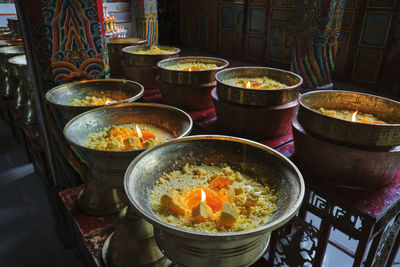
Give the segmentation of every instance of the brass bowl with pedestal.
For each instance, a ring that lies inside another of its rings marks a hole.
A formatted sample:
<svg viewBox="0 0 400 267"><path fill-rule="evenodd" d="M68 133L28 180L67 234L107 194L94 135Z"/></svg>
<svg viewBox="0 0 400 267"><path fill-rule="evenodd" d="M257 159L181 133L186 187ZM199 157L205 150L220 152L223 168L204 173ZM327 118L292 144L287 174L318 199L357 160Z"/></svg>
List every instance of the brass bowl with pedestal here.
<svg viewBox="0 0 400 267"><path fill-rule="evenodd" d="M348 144L369 147L387 147L400 145L400 102L389 99L368 94L348 91L326 90L308 92L299 97L299 110L297 119L304 129L314 134L324 138ZM371 114L388 123L383 125L354 122L325 115L315 110L321 107L328 109L347 109Z"/></svg>
<svg viewBox="0 0 400 267"><path fill-rule="evenodd" d="M211 108L214 105L211 97L211 91L216 85L215 76L217 72L227 67L229 62L223 59L207 57L180 57L178 58L172 58L163 60L157 63L159 71L159 76L157 80L163 99L167 104L190 110L195 110ZM186 71L170 69L169 68L177 64L187 64L192 63L215 64L216 68L202 70L190 71Z"/></svg>
<svg viewBox="0 0 400 267"><path fill-rule="evenodd" d="M149 149L138 156L129 166L125 175L125 190L131 203L140 215L154 226L155 238L160 249L176 266L189 266L193 267L202 266L249 266L265 253L269 240L269 233L288 222L296 213L300 206L304 196L305 188L302 176L295 165L284 156L276 151L261 144L249 140L226 136L191 136L170 141ZM186 164L213 164L226 163L234 169L255 177L266 177L268 185L274 190L277 198L277 209L270 221L260 226L245 231L218 233L213 233L194 231L177 227L162 221L153 211L149 202L149 192L154 186L159 177L174 170L179 170Z"/></svg>
<svg viewBox="0 0 400 267"><path fill-rule="evenodd" d="M292 72L279 69L260 67L238 67L236 68L231 68L223 70L217 73L216 77L217 83L217 94L220 99L234 103L246 105L263 106L265 107L281 105L296 100L299 94L299 90L303 80L300 76ZM265 76L288 86L277 89L250 89L232 85L225 83L226 79L237 78L261 78Z"/></svg>
<svg viewBox="0 0 400 267"><path fill-rule="evenodd" d="M342 144L325 138L320 138L308 131L296 120L293 124L293 133L295 149L295 153L294 157L299 166L313 175L317 175L322 179L336 186L345 188L358 189L374 190L390 183L400 168L400 145L381 149L351 146Z"/></svg>
<svg viewBox="0 0 400 267"><path fill-rule="evenodd" d="M112 78L119 77L123 76L123 67L121 63L124 57L124 55L122 51L123 48L129 46L142 45L144 44L148 41L144 39L132 38L108 38L106 40L108 56L109 60L110 74Z"/></svg>
<svg viewBox="0 0 400 267"><path fill-rule="evenodd" d="M28 67L25 55L20 55L9 59L11 76L13 76L18 82L14 91L14 96L11 103L11 107L17 110L21 111L18 118L19 122L23 124L33 124L38 122L37 118L36 109L34 104L32 87L32 83L30 79Z"/></svg>
<svg viewBox="0 0 400 267"><path fill-rule="evenodd" d="M24 48L21 46L6 46L0 48L0 103L1 115L5 122L9 124L11 123L7 107L8 103L11 99L13 95L11 91L12 87L13 78L10 77L9 66L8 60L12 57L19 55L25 54Z"/></svg>
<svg viewBox="0 0 400 267"><path fill-rule="evenodd" d="M169 58L178 57L180 52L179 48L168 46L156 46L161 49L170 51L169 53L161 54L138 54L137 52L150 50L151 46L144 45L146 46L129 46L122 49L124 56L124 60L122 64L124 70L124 74L126 78L136 81L140 83L144 86L145 90L154 89L159 88L156 82L156 78L158 75L157 63L162 60Z"/></svg>
<svg viewBox="0 0 400 267"><path fill-rule="evenodd" d="M298 107L297 98L299 94L299 89L302 83L302 78L298 75L284 70L261 67L237 67L223 70L217 73L216 77L217 83L216 91L212 95L217 115L217 121L218 127L233 134L243 137L263 140L283 136L290 131L292 122L295 118ZM250 89L236 86L226 83L226 80L234 78L262 78L266 77L287 85L287 87L278 89Z"/></svg>
<svg viewBox="0 0 400 267"><path fill-rule="evenodd" d="M264 140L268 138L274 138L286 135L290 132L294 118L298 109L298 104L297 100L292 101L282 105L268 107L258 106L252 106L233 103L219 99L215 89L213 89L211 93L216 113L218 128L227 133L237 136L251 138L259 140Z"/></svg>
<svg viewBox="0 0 400 267"><path fill-rule="evenodd" d="M104 95L116 99L124 99L114 104L122 104L131 103L139 99L143 94L143 86L136 82L123 79L99 79L95 80L90 80L74 82L65 84L55 87L46 93L46 101L50 104L51 108L61 115L61 130L65 125L66 123L76 116L84 112L105 106L106 105L86 106L70 106L69 104L75 99L82 99L86 96L100 96Z"/></svg>
<svg viewBox="0 0 400 267"><path fill-rule="evenodd" d="M80 114L69 121L64 128L64 135L66 139L71 145L84 153L88 164L91 178L87 187L89 187L93 184L97 184L109 192L109 198L105 199L97 199L94 194L93 200L86 199L86 188L78 202L82 210L93 215L103 215L112 214L119 211L126 204L121 201L121 197L125 196L123 189L123 175L127 167L132 160L145 149L122 151L107 151L87 148L85 144L89 134L109 126L133 123L141 123L153 125L165 130L171 134L175 139L186 135L190 132L192 125L192 121L189 115L182 111L173 107L159 104L151 104L138 103L130 104L112 105L96 109Z"/></svg>
<svg viewBox="0 0 400 267"><path fill-rule="evenodd" d="M159 264L166 262L162 254L156 246L153 237L152 227L142 219L137 216L128 204L123 187L124 172L133 159L146 149L123 151L105 151L87 148L85 144L89 134L109 126L133 123L141 123L153 125L168 131L175 138L180 138L189 134L192 127L192 120L188 114L176 108L159 104L151 104L135 103L137 104L114 105L96 109L82 114L74 118L65 126L64 134L69 143L85 153L92 178L78 200L79 207L84 211L93 215L102 215L114 213L126 205L129 206L121 211L115 225L116 230L107 242L104 253L107 266L126 266L131 265L140 266L152 263ZM91 185L102 191L98 194L93 189L89 195L87 190Z"/></svg>

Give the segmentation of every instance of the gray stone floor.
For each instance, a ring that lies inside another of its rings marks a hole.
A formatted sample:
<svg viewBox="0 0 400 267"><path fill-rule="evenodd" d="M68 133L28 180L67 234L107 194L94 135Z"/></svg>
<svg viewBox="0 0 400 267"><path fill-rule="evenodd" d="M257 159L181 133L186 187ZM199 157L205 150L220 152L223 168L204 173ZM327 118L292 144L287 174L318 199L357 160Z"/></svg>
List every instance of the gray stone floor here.
<svg viewBox="0 0 400 267"><path fill-rule="evenodd" d="M48 203L45 186L37 174L34 173L33 165L28 160L26 153L20 144L18 144L7 126L0 119L0 266L14 267L27 266L53 267L58 266L62 267L83 266L78 260L73 250L64 248L59 241L55 232L53 216Z"/></svg>

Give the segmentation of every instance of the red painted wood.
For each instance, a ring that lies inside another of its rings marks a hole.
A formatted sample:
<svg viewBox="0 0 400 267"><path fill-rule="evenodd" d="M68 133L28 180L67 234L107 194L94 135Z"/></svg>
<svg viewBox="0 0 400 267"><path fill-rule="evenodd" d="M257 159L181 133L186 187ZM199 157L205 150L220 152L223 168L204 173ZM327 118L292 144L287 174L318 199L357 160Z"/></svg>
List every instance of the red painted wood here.
<svg viewBox="0 0 400 267"><path fill-rule="evenodd" d="M106 228L111 228L115 220L115 216L111 216L97 217L86 214L80 210L77 204L77 199L79 194L85 186L80 184L80 186L69 188L58 193L65 206L69 214L70 214L83 237L88 237Z"/></svg>

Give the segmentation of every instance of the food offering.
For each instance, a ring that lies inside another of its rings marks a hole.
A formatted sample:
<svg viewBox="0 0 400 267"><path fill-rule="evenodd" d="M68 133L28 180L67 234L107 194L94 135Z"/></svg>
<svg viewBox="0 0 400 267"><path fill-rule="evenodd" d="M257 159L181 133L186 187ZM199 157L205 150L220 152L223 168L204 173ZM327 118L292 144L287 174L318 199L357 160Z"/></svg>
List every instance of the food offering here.
<svg viewBox="0 0 400 267"><path fill-rule="evenodd" d="M192 165L186 164L181 170L165 173L157 181L155 186L150 192L150 203L154 211L162 220L175 226L192 230L206 232L227 232L248 230L268 222L272 215L276 210L276 197L273 192L264 182L265 178L255 179L241 172L232 170L229 165L223 164L218 166L204 165Z"/></svg>
<svg viewBox="0 0 400 267"><path fill-rule="evenodd" d="M69 105L72 106L90 106L107 105L114 104L118 102L122 101L125 99L120 99L116 100L106 96L84 96L86 97L80 99L78 98L75 99L71 101Z"/></svg>
<svg viewBox="0 0 400 267"><path fill-rule="evenodd" d="M69 144L75 149L79 149L86 159L88 167L88 183L78 200L79 207L85 212L92 215L100 216L116 213L127 204L123 184L123 177L127 167L132 160L150 147L154 146L168 140L182 137L190 133L192 126L192 119L188 114L176 108L160 104L146 103L136 103L134 104L122 104L105 106L85 112L71 119L64 128L64 135Z"/></svg>
<svg viewBox="0 0 400 267"><path fill-rule="evenodd" d="M149 49L145 50L138 50L134 52L135 54L146 55L156 55L169 54L174 53L177 51L170 49L168 49L156 46L151 46Z"/></svg>
<svg viewBox="0 0 400 267"><path fill-rule="evenodd" d="M347 109L328 109L321 107L319 109L315 109L316 111L328 116L346 120L354 122L358 122L372 124L388 124L384 121L380 120L375 116L371 114L362 112L357 110L356 111L352 111Z"/></svg>
<svg viewBox="0 0 400 267"><path fill-rule="evenodd" d="M170 70L187 71L194 71L209 70L214 69L219 67L215 64L208 64L200 62L188 62L186 63L178 63L174 65L170 65L165 67L165 68Z"/></svg>
<svg viewBox="0 0 400 267"><path fill-rule="evenodd" d="M96 132L90 134L86 142L86 146L93 149L115 151L122 151L148 148L173 138L169 133L155 126L146 124L133 124L120 125L118 126L113 125L110 127L104 128Z"/></svg>
<svg viewBox="0 0 400 267"><path fill-rule="evenodd" d="M66 123L76 116L84 112L103 106L109 106L112 104L122 104L134 102L140 98L143 94L144 89L143 86L136 82L123 79L96 79L92 80L86 80L63 84L53 88L46 93L46 100L55 114L60 114L61 118L57 117L56 120L60 121L60 127L64 127Z"/></svg>
<svg viewBox="0 0 400 267"><path fill-rule="evenodd" d="M241 87L249 89L279 89L288 87L288 86L282 83L267 77L268 76L263 76L265 77L245 78L233 78L225 80L223 82L229 85Z"/></svg>
<svg viewBox="0 0 400 267"><path fill-rule="evenodd" d="M265 254L268 244L271 232L285 224L296 214L304 195L304 183L296 166L281 154L257 142L228 136L189 136L165 142L145 151L133 160L126 171L124 185L128 198L141 217L153 224L157 244L163 253L177 266L214 266L216 261L220 267L249 266Z"/></svg>

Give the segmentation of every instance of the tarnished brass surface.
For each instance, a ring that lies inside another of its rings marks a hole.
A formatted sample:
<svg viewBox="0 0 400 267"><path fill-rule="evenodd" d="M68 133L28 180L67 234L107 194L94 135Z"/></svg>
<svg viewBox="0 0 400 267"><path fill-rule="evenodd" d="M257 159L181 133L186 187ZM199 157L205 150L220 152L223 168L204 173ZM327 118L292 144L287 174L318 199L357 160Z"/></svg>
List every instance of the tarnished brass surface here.
<svg viewBox="0 0 400 267"><path fill-rule="evenodd" d="M384 150L380 150L364 148L355 148L330 142L326 140L318 138L303 128L299 121L293 122L293 132L295 148L295 159L300 165L310 172L319 175L321 179L325 179L331 183L341 187L373 190L390 183L392 179L398 171L400 167L400 146L391 147Z"/></svg>
<svg viewBox="0 0 400 267"><path fill-rule="evenodd" d="M12 86L11 84L13 80L10 76L8 64L8 59L15 56L24 54L24 48L21 46L8 46L0 48L0 102L1 116L9 125L10 121L9 116L8 117L7 103L12 96L11 90Z"/></svg>
<svg viewBox="0 0 400 267"><path fill-rule="evenodd" d="M1 87L0 89L0 93L3 98L8 98L12 96L9 81L9 71L8 64L9 66L8 60L12 57L19 55L21 55L25 53L24 48L21 46L8 46L4 47L0 47L0 73L2 77Z"/></svg>
<svg viewBox="0 0 400 267"><path fill-rule="evenodd" d="M158 86L156 82L156 78L158 77L158 70L156 66L140 66L126 65L125 61L122 61L121 65L123 66L123 73L125 78L128 79L139 82L141 84L142 84L145 90L153 90L158 88Z"/></svg>
<svg viewBox="0 0 400 267"><path fill-rule="evenodd" d="M22 105L27 102L28 94L27 90L23 90L22 85L22 80L28 78L28 72L26 58L24 54L19 56L13 57L8 60L9 65L9 69L11 76L13 79L12 87L11 89L12 99L10 104L11 108L20 109L24 106Z"/></svg>
<svg viewBox="0 0 400 267"><path fill-rule="evenodd" d="M162 253L157 246L154 238L154 234L152 225L137 215L132 207L128 206L121 210L115 223L115 231L109 236L104 245L102 251L102 257L105 264L109 267L139 266L148 267L165 267L170 265L171 263Z"/></svg>
<svg viewBox="0 0 400 267"><path fill-rule="evenodd" d="M218 97L224 100L236 103L249 105L262 106L274 106L287 103L297 99L299 92L299 88L303 81L299 75L285 70L262 67L238 67L236 68L231 68L223 70L217 73L216 77L217 83L217 93ZM250 89L229 85L224 83L224 80L243 77L247 78L261 78L265 76L272 79L287 85L288 87L280 89Z"/></svg>
<svg viewBox="0 0 400 267"><path fill-rule="evenodd" d="M206 83L208 84L188 85L182 85L165 83L160 80L158 76L156 80L162 96L163 102L167 104L181 108L185 110L202 110L207 109L213 107L213 104L211 96L211 91L216 87L216 82Z"/></svg>
<svg viewBox="0 0 400 267"><path fill-rule="evenodd" d="M124 54L121 49L127 46L141 45L145 44L148 40L133 38L110 38L106 40L109 60L110 71L111 77L120 77L124 74L123 73L121 62L123 60Z"/></svg>
<svg viewBox="0 0 400 267"><path fill-rule="evenodd" d="M179 48L168 46L157 46L161 49L171 50L172 52L165 54L152 55L150 54L135 54L136 51L140 51L149 50L151 46L144 45L146 46L132 46L124 47L122 50L124 54L124 60L127 65L138 66L152 66L156 67L158 62L165 59L179 56L180 50Z"/></svg>
<svg viewBox="0 0 400 267"><path fill-rule="evenodd" d="M165 83L180 85L193 85L206 84L210 83L215 82L215 76L217 72L227 67L229 62L223 59L218 58L204 57L180 57L178 58L172 58L163 60L157 63L159 70L160 80ZM192 71L183 71L167 69L168 66L179 64L191 63L195 63L214 64L218 66L213 69L206 70Z"/></svg>
<svg viewBox="0 0 400 267"><path fill-rule="evenodd" d="M46 93L46 101L58 112L62 118L62 128L71 119L79 114L103 106L72 106L68 105L76 98L82 98L86 96L99 96L103 93L109 93L112 98L122 98L126 99L115 104L131 103L140 98L143 94L144 89L141 84L129 80L119 79L99 79L97 80L89 80L63 84L52 89Z"/></svg>
<svg viewBox="0 0 400 267"><path fill-rule="evenodd" d="M217 117L218 129L235 136L260 140L264 140L279 137L287 134L290 130L292 126L292 123L296 116L298 107L298 102L295 100L282 105L268 107L243 105L219 99L216 93L216 89L213 89L211 93Z"/></svg>
<svg viewBox="0 0 400 267"><path fill-rule="evenodd" d="M261 144L249 140L226 136L190 136L184 138L173 140L149 149L138 156L129 166L125 175L125 190L131 203L140 215L154 226L155 236L158 246L173 263L179 266L215 266L218 262L218 266L247 266L253 263L263 255L268 244L270 232L285 224L295 215L303 200L305 188L302 176L295 165L284 156L276 151ZM159 177L164 173L180 169L187 164L212 164L227 163L234 169L239 170L253 177L266 177L268 185L274 190L277 197L277 209L270 221L261 226L244 231L223 233L208 233L189 230L177 227L164 222L153 212L149 202L149 192L154 186Z"/></svg>
<svg viewBox="0 0 400 267"><path fill-rule="evenodd" d="M23 45L22 40L23 39L2 39L4 40L0 40L0 47L11 46L21 46Z"/></svg>
<svg viewBox="0 0 400 267"><path fill-rule="evenodd" d="M33 95L32 88L32 84L29 76L27 63L25 55L20 55L9 59L10 72L15 82L14 84L13 97L10 103L11 107L21 111L18 120L20 123L27 124L37 123L37 118L36 109L34 105Z"/></svg>
<svg viewBox="0 0 400 267"><path fill-rule="evenodd" d="M108 47L108 53L114 54L114 53L122 56L123 55L122 48L129 46L142 45L144 44L148 41L144 39L132 38L110 38L106 39L107 49Z"/></svg>
<svg viewBox="0 0 400 267"><path fill-rule="evenodd" d="M339 141L350 144L365 146L379 146L379 147L400 145L400 102L389 99L368 94L346 91L323 90L325 91L316 91L305 93L299 97L299 105L298 120L306 130L329 139ZM358 122L353 122L328 116L313 110L313 108L319 109L321 107L332 109L342 109L357 110L374 115L391 124L385 125L369 124Z"/></svg>
<svg viewBox="0 0 400 267"><path fill-rule="evenodd" d="M154 125L168 131L176 138L188 135L191 130L193 122L189 115L181 110L173 107L159 104L153 104L135 103L133 104L124 104L107 106L88 111L75 117L67 123L64 129L64 135L67 141L75 148L83 153L86 158L90 175L89 183L83 192L78 202L85 212L95 215L105 215L117 211L122 208L122 204L127 203L125 193L123 189L123 179L125 171L130 162L138 155L144 151L144 149L124 151L106 151L87 148L85 142L90 134L106 127L117 125L132 123L141 123ZM114 209L108 207L115 207Z"/></svg>

